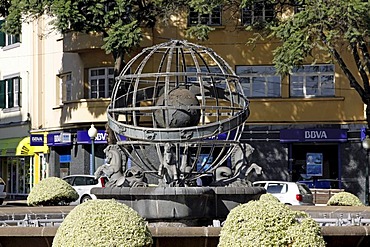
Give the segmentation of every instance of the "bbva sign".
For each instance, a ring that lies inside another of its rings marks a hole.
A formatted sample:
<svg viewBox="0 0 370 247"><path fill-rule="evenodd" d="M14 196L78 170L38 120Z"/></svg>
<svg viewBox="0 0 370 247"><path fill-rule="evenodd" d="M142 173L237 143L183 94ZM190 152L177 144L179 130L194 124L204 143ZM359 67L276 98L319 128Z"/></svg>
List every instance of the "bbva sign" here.
<svg viewBox="0 0 370 247"><path fill-rule="evenodd" d="M328 136L325 130L308 130L304 131L304 138L307 139L327 139L328 137Z"/></svg>

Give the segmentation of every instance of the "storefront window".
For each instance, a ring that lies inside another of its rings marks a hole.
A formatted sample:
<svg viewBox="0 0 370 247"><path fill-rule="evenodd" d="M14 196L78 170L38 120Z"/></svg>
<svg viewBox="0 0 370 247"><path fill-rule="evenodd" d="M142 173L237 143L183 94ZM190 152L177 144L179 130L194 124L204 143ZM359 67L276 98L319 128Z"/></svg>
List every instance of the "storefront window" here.
<svg viewBox="0 0 370 247"><path fill-rule="evenodd" d="M4 173L3 178L6 182L7 188L7 192L10 198L14 198L22 196L26 196L30 191L30 157L7 157L2 159L2 170Z"/></svg>

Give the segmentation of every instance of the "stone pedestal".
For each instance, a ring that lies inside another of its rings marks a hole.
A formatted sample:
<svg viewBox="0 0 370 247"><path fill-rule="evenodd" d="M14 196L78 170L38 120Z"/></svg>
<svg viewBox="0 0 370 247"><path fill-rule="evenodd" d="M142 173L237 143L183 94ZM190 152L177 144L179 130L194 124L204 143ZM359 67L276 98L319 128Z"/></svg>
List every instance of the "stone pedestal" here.
<svg viewBox="0 0 370 247"><path fill-rule="evenodd" d="M246 203L251 200L255 200L259 199L260 195L266 192L263 188L247 187L136 187L132 188L124 187L120 188L116 187L111 188L107 187L105 188L92 188L91 193L95 194L98 199L114 199L129 206L150 222L186 222L183 224L199 224L197 222L203 222L208 223L215 219L220 220L224 220L231 209L242 203Z"/></svg>

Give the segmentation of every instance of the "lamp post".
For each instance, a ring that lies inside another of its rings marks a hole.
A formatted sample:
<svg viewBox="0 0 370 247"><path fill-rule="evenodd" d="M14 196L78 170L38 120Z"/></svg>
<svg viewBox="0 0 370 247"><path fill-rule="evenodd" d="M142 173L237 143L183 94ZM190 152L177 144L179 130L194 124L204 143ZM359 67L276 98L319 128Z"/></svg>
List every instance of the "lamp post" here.
<svg viewBox="0 0 370 247"><path fill-rule="evenodd" d="M370 138L367 134L365 138L362 142L362 145L364 149L365 149L367 153L366 157L365 174L365 205L368 206L369 206L369 156L370 142Z"/></svg>
<svg viewBox="0 0 370 247"><path fill-rule="evenodd" d="M95 150L94 145L95 139L97 135L98 131L97 130L92 123L91 126L88 131L88 136L90 137L91 143L91 153L90 170L90 175L94 175L95 165Z"/></svg>

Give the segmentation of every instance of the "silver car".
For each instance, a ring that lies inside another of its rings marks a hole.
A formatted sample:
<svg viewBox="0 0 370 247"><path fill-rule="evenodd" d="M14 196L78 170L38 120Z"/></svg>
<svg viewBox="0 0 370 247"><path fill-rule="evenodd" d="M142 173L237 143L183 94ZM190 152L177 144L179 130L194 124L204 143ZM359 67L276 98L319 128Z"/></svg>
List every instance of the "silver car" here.
<svg viewBox="0 0 370 247"><path fill-rule="evenodd" d="M267 193L270 193L279 199L279 201L287 205L314 205L312 192L310 190L305 184L293 182L279 181L258 181L253 183L253 186L262 187L266 189Z"/></svg>

